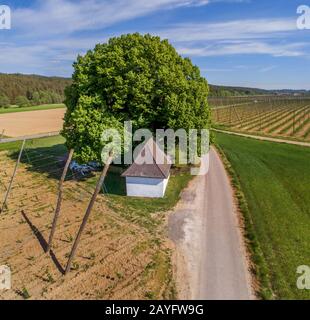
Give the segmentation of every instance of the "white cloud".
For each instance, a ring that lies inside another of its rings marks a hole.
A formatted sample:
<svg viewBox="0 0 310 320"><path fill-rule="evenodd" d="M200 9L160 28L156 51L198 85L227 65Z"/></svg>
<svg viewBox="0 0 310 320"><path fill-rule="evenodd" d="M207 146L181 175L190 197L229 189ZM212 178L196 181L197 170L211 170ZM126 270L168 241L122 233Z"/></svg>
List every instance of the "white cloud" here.
<svg viewBox="0 0 310 320"><path fill-rule="evenodd" d="M172 27L165 30L160 31L160 35L166 38L171 39L177 42L214 40L218 41L225 40L263 38L278 37L289 32L296 31L296 21L293 19L249 19L247 20L238 20L216 23L203 23L181 24Z"/></svg>
<svg viewBox="0 0 310 320"><path fill-rule="evenodd" d="M267 66L265 67L260 69L259 72L264 73L274 70L276 67L277 66Z"/></svg>
<svg viewBox="0 0 310 320"><path fill-rule="evenodd" d="M298 31L296 28L296 21L289 18L279 19L268 18L270 19L249 19L212 23L202 23L180 24L159 31L159 35L172 41L175 45L181 54L189 56L216 56L246 54L265 54L277 57L285 56L294 57L307 55L309 50L307 48L310 44L296 41L293 37Z"/></svg>
<svg viewBox="0 0 310 320"><path fill-rule="evenodd" d="M42 0L34 2L36 5L31 8L20 8L13 11L13 26L12 35L5 43L1 44L1 71L12 72L35 72L45 74L69 75L71 71L71 64L78 54L83 54L97 43L106 41L111 36L117 35L105 32L106 28L123 21L132 20L162 10L168 10L180 7L196 7L203 6L216 2L247 2L247 0L116 0L82 0L78 1L68 0ZM175 24L164 28L152 30L146 27L135 30L122 30L117 34L138 31L145 33L149 32L170 40L176 47L181 54L188 56L218 56L244 54L264 54L276 57L285 56L296 57L309 55L309 44L294 40L292 36L297 32L295 19L265 18L267 19L249 19L207 23L202 22ZM291 39L288 44L287 38Z"/></svg>
<svg viewBox="0 0 310 320"><path fill-rule="evenodd" d="M46 35L71 33L86 30L90 30L101 29L112 25L116 23L147 15L162 9L170 9L182 6L202 6L207 5L210 1L202 0L153 0L149 1L143 0L86 0L75 1L63 0L47 0L38 2L37 6L30 8L21 8L13 11L13 15L15 23L15 28L22 30L25 34L27 31L31 34L44 34Z"/></svg>
<svg viewBox="0 0 310 320"><path fill-rule="evenodd" d="M206 57L211 56L218 56L242 54L263 54L270 55L276 57L285 57L283 56L292 57L302 56L306 53L304 49L309 45L306 43L280 44L269 43L260 41L241 41L237 43L237 42L218 44L211 44L207 46L201 47L177 47L178 52L183 55L196 56Z"/></svg>

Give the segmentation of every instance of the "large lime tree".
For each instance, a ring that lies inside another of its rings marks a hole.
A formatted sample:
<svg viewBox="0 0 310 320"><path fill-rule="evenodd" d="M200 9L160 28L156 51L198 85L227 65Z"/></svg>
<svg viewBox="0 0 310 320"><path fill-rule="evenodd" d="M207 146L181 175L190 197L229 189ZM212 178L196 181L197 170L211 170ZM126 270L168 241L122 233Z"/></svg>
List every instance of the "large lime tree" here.
<svg viewBox="0 0 310 320"><path fill-rule="evenodd" d="M148 34L142 35L135 33L112 38L107 43L98 45L84 56L79 56L74 64L73 84L66 89L66 98L67 112L62 133L66 139L69 148L74 148L76 157L81 161L99 160L102 147L101 134L105 128L115 128L120 129L125 121L131 120L133 124L133 129L144 128L152 129L153 133L157 129L199 129L208 128L210 124L210 110L207 103L208 87L207 81L200 74L199 68L193 65L188 58L182 58L168 41Z"/></svg>

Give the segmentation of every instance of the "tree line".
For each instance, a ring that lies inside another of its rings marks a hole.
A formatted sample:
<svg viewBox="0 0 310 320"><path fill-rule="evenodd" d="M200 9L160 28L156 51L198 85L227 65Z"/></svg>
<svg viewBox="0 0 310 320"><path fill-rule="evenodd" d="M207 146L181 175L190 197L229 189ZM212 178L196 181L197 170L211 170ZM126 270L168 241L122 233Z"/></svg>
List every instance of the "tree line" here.
<svg viewBox="0 0 310 320"><path fill-rule="evenodd" d="M16 105L20 107L34 106L44 104L62 103L64 100L64 91L67 86L71 84L71 79L55 77L48 77L33 75L11 74L0 74L0 107L8 107L11 105Z"/></svg>

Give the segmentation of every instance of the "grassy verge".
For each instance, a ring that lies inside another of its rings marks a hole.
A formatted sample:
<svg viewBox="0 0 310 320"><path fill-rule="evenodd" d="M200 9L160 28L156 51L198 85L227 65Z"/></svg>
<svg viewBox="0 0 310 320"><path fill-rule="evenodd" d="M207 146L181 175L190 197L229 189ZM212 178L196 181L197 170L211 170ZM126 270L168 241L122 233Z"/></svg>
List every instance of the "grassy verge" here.
<svg viewBox="0 0 310 320"><path fill-rule="evenodd" d="M245 131L235 129L225 125L214 125L213 128L216 129L231 132L237 133L250 135L254 136L271 138L276 139L281 139L290 141L303 142L309 142L309 139L307 139L307 134L306 134L302 137L296 137L292 135L271 134L267 134L262 132L249 131L243 130Z"/></svg>
<svg viewBox="0 0 310 320"><path fill-rule="evenodd" d="M60 136L56 136L44 138L29 140L27 140L26 145L26 149L46 148L51 147L57 145L62 145L65 151L65 147L63 145L65 141L63 137L59 135ZM19 150L22 144L22 141L18 141L16 142L12 142L0 144L0 151L15 151Z"/></svg>
<svg viewBox="0 0 310 320"><path fill-rule="evenodd" d="M310 299L310 293L306 290L298 290L296 286L297 277L296 270L299 265L310 265L310 234L309 230L310 224L310 201L309 192L310 170L309 163L310 149L298 146L259 141L252 139L217 133L216 138L219 149L222 154L236 190L240 208L245 219L246 235L249 241L249 246L255 266L255 272L261 284L260 292L261 298L269 299L273 297L279 299ZM274 295L271 294L271 288Z"/></svg>
<svg viewBox="0 0 310 320"><path fill-rule="evenodd" d="M33 106L27 107L21 107L13 106L9 108L0 108L0 114L12 113L23 112L33 111L44 110L57 109L61 108L65 108L65 105L63 104L50 104L48 105Z"/></svg>
<svg viewBox="0 0 310 320"><path fill-rule="evenodd" d="M112 168L109 172L105 182L107 201L110 208L122 215L126 219L137 223L143 226L149 230L155 230L155 227L161 224L165 219L165 212L173 208L179 199L180 193L188 184L192 177L189 172L185 170L179 171L173 171L170 178L166 193L164 198L150 198L128 197L126 195L125 179L121 177L119 172L115 172ZM89 184L95 185L97 178L95 177L88 180Z"/></svg>

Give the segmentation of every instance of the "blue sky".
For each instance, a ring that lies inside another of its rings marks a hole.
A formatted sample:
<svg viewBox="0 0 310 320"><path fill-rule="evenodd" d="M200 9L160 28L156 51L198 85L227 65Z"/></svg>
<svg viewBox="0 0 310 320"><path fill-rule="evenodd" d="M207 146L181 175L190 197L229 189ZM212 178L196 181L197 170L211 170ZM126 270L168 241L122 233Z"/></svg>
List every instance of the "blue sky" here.
<svg viewBox="0 0 310 320"><path fill-rule="evenodd" d="M12 11L12 30L0 30L0 72L11 73L15 72L59 76L72 76L72 63L78 54L83 54L97 43L106 41L109 37L132 32L149 33L169 39L181 55L190 57L210 83L275 89L285 88L300 89L310 89L310 30L299 30L296 25L298 5L310 5L310 0L154 0L87 0L37 0L33 1L11 0L0 0L0 4L9 5Z"/></svg>

